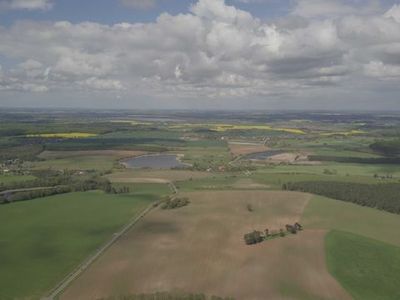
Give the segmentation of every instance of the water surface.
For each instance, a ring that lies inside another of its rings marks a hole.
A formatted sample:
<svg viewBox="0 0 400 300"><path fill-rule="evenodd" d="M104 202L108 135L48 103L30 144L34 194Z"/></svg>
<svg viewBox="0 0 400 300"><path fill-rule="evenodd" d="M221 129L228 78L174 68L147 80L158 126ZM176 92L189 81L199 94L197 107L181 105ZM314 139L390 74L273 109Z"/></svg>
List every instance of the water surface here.
<svg viewBox="0 0 400 300"><path fill-rule="evenodd" d="M255 153L252 153L244 156L243 159L256 160L265 160L272 156L284 153L284 151L280 150L269 150L267 151Z"/></svg>
<svg viewBox="0 0 400 300"><path fill-rule="evenodd" d="M179 161L177 155L169 154L157 154L153 155L145 155L126 159L121 162L128 168L143 168L160 169L183 168L187 166L187 165Z"/></svg>

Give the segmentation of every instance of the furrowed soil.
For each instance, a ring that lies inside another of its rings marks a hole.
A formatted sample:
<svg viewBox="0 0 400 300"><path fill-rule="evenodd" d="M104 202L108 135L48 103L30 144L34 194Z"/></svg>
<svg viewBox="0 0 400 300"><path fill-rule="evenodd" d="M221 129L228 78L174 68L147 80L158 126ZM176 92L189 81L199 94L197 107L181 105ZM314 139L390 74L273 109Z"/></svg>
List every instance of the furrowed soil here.
<svg viewBox="0 0 400 300"><path fill-rule="evenodd" d="M176 290L234 297L240 299L351 299L343 289L326 270L324 244L325 230L314 229L310 230L306 229L297 234L266 241L252 246L245 245L243 235L253 230L275 229L284 228L285 224L298 222L311 195L291 192L253 191L208 191L182 194L190 199L190 204L182 208L171 210L155 209L115 244L66 290L60 299L95 299L112 295L135 293L151 293L159 291L172 291Z"/></svg>
<svg viewBox="0 0 400 300"><path fill-rule="evenodd" d="M229 149L231 153L234 157L241 155L245 155L255 153L267 151L268 149L269 148L264 145L260 144L240 144L230 143L229 145Z"/></svg>

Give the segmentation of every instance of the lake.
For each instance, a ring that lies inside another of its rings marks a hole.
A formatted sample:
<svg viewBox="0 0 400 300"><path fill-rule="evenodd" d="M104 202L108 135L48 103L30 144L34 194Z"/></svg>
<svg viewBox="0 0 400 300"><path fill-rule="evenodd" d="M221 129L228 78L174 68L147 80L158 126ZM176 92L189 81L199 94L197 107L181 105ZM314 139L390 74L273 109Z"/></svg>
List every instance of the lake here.
<svg viewBox="0 0 400 300"><path fill-rule="evenodd" d="M126 168L143 168L160 169L183 168L188 165L179 161L177 155L169 154L156 154L154 155L146 155L125 159L122 162Z"/></svg>

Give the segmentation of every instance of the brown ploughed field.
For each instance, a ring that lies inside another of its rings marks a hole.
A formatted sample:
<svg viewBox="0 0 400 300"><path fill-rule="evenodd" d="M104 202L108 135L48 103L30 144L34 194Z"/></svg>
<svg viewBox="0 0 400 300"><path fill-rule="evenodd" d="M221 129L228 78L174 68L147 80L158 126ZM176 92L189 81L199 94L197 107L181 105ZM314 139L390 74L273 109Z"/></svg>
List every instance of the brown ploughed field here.
<svg viewBox="0 0 400 300"><path fill-rule="evenodd" d="M285 224L299 221L310 196L302 193L266 191L211 191L182 194L190 199L190 205L178 209L164 210L157 207L106 252L65 291L60 299L95 299L112 295L147 293L175 290L231 297L248 300L255 299L351 299L348 295L326 270L324 244L325 231L305 229L297 234L266 241L256 245L245 245L243 235L253 230L275 229L284 228Z"/></svg>

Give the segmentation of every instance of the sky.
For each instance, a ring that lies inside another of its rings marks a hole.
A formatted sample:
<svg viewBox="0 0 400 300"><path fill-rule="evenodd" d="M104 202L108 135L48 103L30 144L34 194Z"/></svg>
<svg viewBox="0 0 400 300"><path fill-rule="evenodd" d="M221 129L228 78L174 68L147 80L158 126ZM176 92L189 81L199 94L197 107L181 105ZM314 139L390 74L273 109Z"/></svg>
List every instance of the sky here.
<svg viewBox="0 0 400 300"><path fill-rule="evenodd" d="M107 109L193 109L243 110L267 109L353 110L400 111L400 1L387 0L137 0L0 0L0 107L53 107Z"/></svg>

